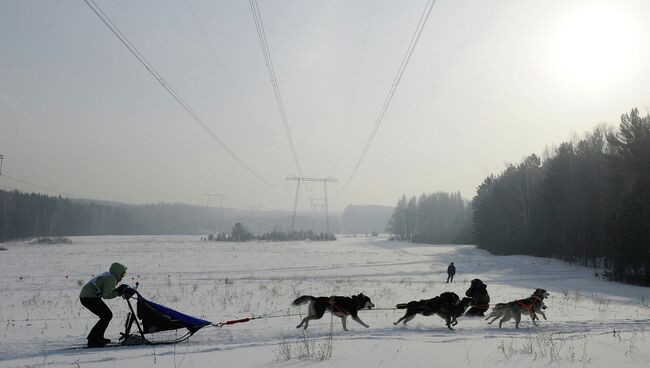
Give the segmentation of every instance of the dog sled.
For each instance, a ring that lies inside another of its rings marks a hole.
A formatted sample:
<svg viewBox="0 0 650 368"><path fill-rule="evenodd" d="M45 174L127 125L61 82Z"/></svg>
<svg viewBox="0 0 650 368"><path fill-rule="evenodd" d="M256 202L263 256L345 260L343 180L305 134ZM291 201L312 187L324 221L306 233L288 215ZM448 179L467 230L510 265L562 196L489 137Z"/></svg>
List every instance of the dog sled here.
<svg viewBox="0 0 650 368"><path fill-rule="evenodd" d="M151 345L174 344L179 343L188 339L198 331L207 326L213 325L212 322L184 314L175 310L149 300L145 298L134 288L131 295L124 296L129 308L125 323L125 329L120 338L121 345ZM134 309L131 300L136 299L136 309ZM132 331L134 323L137 330Z"/></svg>
<svg viewBox="0 0 650 368"><path fill-rule="evenodd" d="M129 309L121 336L118 343L106 345L110 347L117 346L152 345L175 344L185 341L206 326L222 327L259 319L298 316L302 313L288 313L287 308L263 315L258 315L216 323L188 315L144 298L137 290L140 283L136 283L136 287L132 288L126 285L120 285L118 291L126 301ZM299 296L291 305L297 306L309 302L310 306L308 314L297 327L307 328L309 320L320 319L327 310L342 319L343 329L347 331L345 319L348 315L365 327L369 327L358 318L357 313L362 310L388 310L407 309L406 314L393 324L397 325L400 321L405 324L418 314L426 315L437 314L445 320L449 329L457 323L456 318L463 315L474 299L469 297L461 299L454 293L446 292L432 299L397 304L394 308L375 308L369 297L362 294L345 297L337 296L316 298L308 295ZM489 324L500 318L499 328L507 320L515 317L517 329L523 313L528 312L536 327L537 312L547 319L543 311L546 307L543 301L550 295L543 289L536 289L531 298L496 304L486 320L493 319ZM132 300L136 300L136 308L133 307ZM76 349L81 347L73 347L69 349Z"/></svg>

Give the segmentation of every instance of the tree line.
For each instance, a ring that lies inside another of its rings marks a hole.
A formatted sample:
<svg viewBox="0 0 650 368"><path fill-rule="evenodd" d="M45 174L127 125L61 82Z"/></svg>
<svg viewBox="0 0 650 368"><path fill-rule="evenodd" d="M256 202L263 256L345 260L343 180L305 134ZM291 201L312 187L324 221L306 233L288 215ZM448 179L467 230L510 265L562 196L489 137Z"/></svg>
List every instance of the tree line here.
<svg viewBox="0 0 650 368"><path fill-rule="evenodd" d="M9 240L42 237L100 235L156 235L201 234L224 222L223 215L218 209L206 207L164 203L140 205L130 205L121 203L57 197L36 193L27 193L16 190L12 191L0 190L0 242Z"/></svg>
<svg viewBox="0 0 650 368"><path fill-rule="evenodd" d="M222 232L216 235L210 234L201 240L208 241L231 242L245 242L253 240L261 241L274 242L299 241L305 240L316 241L335 241L336 237L330 233L319 233L312 230L303 231L295 230L293 232L289 231L285 231L275 230L271 232L265 232L260 234L256 234L251 231L244 225L238 222L234 224L230 233Z"/></svg>
<svg viewBox="0 0 650 368"><path fill-rule="evenodd" d="M532 154L517 165L509 165L501 174L488 176L479 187L472 202L474 234L478 246L497 254L526 254L554 257L588 266L604 267L609 279L637 284L650 285L650 115L641 116L636 108L622 116L617 131L600 125L582 139L560 144L544 161Z"/></svg>
<svg viewBox="0 0 650 368"><path fill-rule="evenodd" d="M409 200L405 195L399 199L387 226L387 231L393 234L394 239L410 241L420 243L429 243L466 244L471 242L471 209L468 201L463 198L459 192L453 193L436 192L431 194L423 194L419 197L412 196Z"/></svg>
<svg viewBox="0 0 650 368"><path fill-rule="evenodd" d="M106 235L170 235L218 233L231 228L234 223L251 223L256 233L269 232L282 232L282 225L288 226L291 220L291 212L255 213L251 211L228 208L224 209L204 206L195 206L178 203L164 203L135 205L113 202L57 197L36 193L27 193L16 190L10 191L0 190L0 242L9 240L45 237ZM323 220L319 217L303 215L295 216L296 228L305 229ZM335 231L340 228L338 217L334 216L330 220L331 228Z"/></svg>
<svg viewBox="0 0 650 368"><path fill-rule="evenodd" d="M389 229L396 237L417 242L438 243L463 243L469 235L478 247L496 254L522 254L563 259L569 262L605 269L605 277L611 280L646 285L650 285L650 115L641 116L637 108L622 116L617 130L599 125L583 138L562 143L542 157L532 154L519 163L509 165L499 175L490 175L478 186L477 191L469 206L462 207L463 201L459 194L453 195L441 193L422 195L419 199L402 197L389 223ZM448 224L455 219L460 219L456 226ZM467 215L471 219L466 226Z"/></svg>
<svg viewBox="0 0 650 368"><path fill-rule="evenodd" d="M37 193L26 193L18 191L8 191L0 190L0 241L41 236L103 235L115 234L125 232L131 234L134 230L130 220L130 213L123 207L87 201L74 201L66 198L49 196Z"/></svg>

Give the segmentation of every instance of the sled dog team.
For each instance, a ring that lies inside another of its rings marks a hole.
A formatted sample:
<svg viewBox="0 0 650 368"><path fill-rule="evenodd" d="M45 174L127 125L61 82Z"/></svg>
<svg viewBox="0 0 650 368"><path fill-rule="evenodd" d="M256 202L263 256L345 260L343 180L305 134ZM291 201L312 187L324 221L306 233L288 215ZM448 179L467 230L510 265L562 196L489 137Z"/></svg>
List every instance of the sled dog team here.
<svg viewBox="0 0 650 368"><path fill-rule="evenodd" d="M474 279L464 298L460 299L458 295L452 292L445 292L434 298L397 304L396 309L406 309L405 315L393 324L397 325L401 322L405 325L418 314L425 316L436 314L444 319L447 327L452 331L459 316L483 316L488 309L490 300L486 285L479 279ZM87 347L103 347L112 341L104 337L104 333L112 318L112 312L101 299L111 299L119 296L127 299L134 295L135 290L124 284L116 286L126 275L127 267L119 263L113 263L110 267L109 271L96 276L83 286L79 296L80 303L100 319L93 327L87 337ZM309 303L308 314L297 327L308 328L309 321L322 318L326 310L341 319L343 329L347 331L346 321L348 316L366 328L370 327L358 317L358 311L371 309L375 307L370 298L361 293L350 297L343 296L317 297L306 295L297 298L291 303L295 306ZM496 304L486 320L492 318L489 324L500 318L499 326L513 318L518 329L522 314L528 314L536 326L537 314L541 314L546 320L544 300L550 295L546 290L537 288L530 297L505 303ZM448 269L448 282L452 281L456 270L452 262Z"/></svg>
<svg viewBox="0 0 650 368"><path fill-rule="evenodd" d="M483 316L489 308L489 296L486 289L486 285L479 279L474 279L464 298L460 299L458 295L452 292L444 292L434 298L397 304L396 309L406 309L405 315L394 322L394 326L401 322L405 325L418 314L425 316L437 315L443 319L450 330L458 323L457 318L463 316ZM365 327L370 327L358 317L358 310L369 310L375 307L369 297L362 293L348 297L344 296L316 297L308 295L303 295L295 299L291 304L295 306L309 303L308 314L297 327L307 329L309 321L322 318L327 310L333 315L341 318L343 329L347 331L346 323L348 315L355 321ZM496 304L485 320L493 319L487 323L491 324L499 318L499 329L504 322L514 319L516 329L520 326L521 316L527 314L536 327L537 314L541 314L546 321L544 300L550 295L546 290L537 288L530 297L509 302Z"/></svg>

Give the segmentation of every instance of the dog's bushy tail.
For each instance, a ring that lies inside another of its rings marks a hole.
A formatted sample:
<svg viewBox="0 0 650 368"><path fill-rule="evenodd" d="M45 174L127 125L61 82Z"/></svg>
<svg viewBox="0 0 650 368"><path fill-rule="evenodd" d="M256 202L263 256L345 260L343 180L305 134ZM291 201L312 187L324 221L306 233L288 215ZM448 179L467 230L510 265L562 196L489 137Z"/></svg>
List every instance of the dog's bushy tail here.
<svg viewBox="0 0 650 368"><path fill-rule="evenodd" d="M486 319L485 317L485 320L489 319L495 316L501 315L504 313L504 309L506 309L508 305L507 303L497 303L492 309L490 313Z"/></svg>
<svg viewBox="0 0 650 368"><path fill-rule="evenodd" d="M399 303L401 304L397 304L396 307L398 309L406 309L407 307L407 303Z"/></svg>
<svg viewBox="0 0 650 368"><path fill-rule="evenodd" d="M308 295L302 295L295 299L291 304L295 306L301 305L307 303L307 302L315 300L316 298L312 296Z"/></svg>

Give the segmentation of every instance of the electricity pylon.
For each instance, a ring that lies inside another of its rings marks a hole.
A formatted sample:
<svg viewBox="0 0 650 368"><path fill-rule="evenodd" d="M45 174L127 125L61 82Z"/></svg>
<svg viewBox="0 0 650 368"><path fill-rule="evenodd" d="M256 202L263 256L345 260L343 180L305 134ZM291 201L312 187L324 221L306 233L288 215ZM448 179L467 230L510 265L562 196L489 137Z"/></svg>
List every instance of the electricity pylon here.
<svg viewBox="0 0 650 368"><path fill-rule="evenodd" d="M206 197L206 207L209 207L210 202L210 198L214 197L218 197L220 201L220 212L222 225L225 224L224 202L224 198L227 195L223 194L203 194L204 197Z"/></svg>
<svg viewBox="0 0 650 368"><path fill-rule="evenodd" d="M286 180L296 181L297 183L296 191L295 195L291 226L291 232L295 231L294 230L295 224L295 219L298 199L300 184L301 181L306 182L323 182L324 198L324 204L326 224L326 230L329 235L330 231L328 209L327 184L329 182L338 182L338 179L330 178L319 178L305 177L291 176L286 178Z"/></svg>

